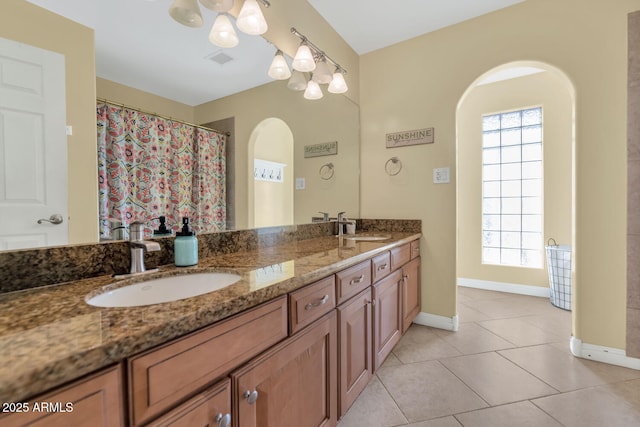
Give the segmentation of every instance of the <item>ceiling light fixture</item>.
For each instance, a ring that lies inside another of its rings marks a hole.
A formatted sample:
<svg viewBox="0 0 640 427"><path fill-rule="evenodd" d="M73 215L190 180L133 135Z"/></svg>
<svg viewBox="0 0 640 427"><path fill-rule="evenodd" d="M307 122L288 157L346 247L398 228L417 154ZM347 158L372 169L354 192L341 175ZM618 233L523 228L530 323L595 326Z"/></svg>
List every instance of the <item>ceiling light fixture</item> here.
<svg viewBox="0 0 640 427"><path fill-rule="evenodd" d="M256 0L245 0L237 18L236 24L239 30L250 35L260 35L265 33L268 29L268 25ZM259 0L266 8L270 7L270 3L266 0Z"/></svg>
<svg viewBox="0 0 640 427"><path fill-rule="evenodd" d="M307 87L307 81L305 75L301 72L297 70L293 70L291 77L288 82L287 85L288 88L295 91L304 91Z"/></svg>
<svg viewBox="0 0 640 427"><path fill-rule="evenodd" d="M238 37L229 18L224 13L220 13L216 19L209 35L209 41L213 44L223 48L231 48L237 46L239 42Z"/></svg>
<svg viewBox="0 0 640 427"><path fill-rule="evenodd" d="M169 13L172 18L178 22L186 26L195 28L203 25L203 20L197 0L174 0L169 9Z"/></svg>
<svg viewBox="0 0 640 427"><path fill-rule="evenodd" d="M282 51L278 48L269 69L268 74L272 79L279 80L283 80L287 79L291 77L291 72Z"/></svg>
<svg viewBox="0 0 640 427"><path fill-rule="evenodd" d="M328 56L305 36L292 27L291 32L301 39L301 43L291 65L294 70L293 75L288 84L288 87L293 90L302 90L293 88L300 86L292 83L294 75L298 81L299 79L295 72L309 72L314 71L311 80L307 84L304 97L308 99L317 99L322 98L322 92L318 84L325 84L329 83L328 92L337 94L349 91L344 77L346 71L343 67ZM335 72L331 75L328 61L336 67Z"/></svg>

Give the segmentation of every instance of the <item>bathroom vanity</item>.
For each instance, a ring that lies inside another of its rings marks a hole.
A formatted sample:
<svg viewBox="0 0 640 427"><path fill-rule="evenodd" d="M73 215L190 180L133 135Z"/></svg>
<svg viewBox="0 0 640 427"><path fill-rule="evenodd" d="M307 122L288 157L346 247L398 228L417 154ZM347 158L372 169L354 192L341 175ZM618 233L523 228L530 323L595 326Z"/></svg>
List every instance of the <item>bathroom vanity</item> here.
<svg viewBox="0 0 640 427"><path fill-rule="evenodd" d="M420 311L420 232L390 232L387 239L372 241L349 240L328 236L279 244L257 250L226 253L203 259L192 271L232 271L242 277L240 281L220 291L169 303L127 308L100 308L87 305L84 299L114 279L102 276L54 286L0 295L0 312L19 316L12 331L0 328L1 353L10 363L1 368L0 401L11 403L0 415L1 426L43 425L132 426L335 426ZM163 267L159 275L176 275L176 287L185 269Z"/></svg>

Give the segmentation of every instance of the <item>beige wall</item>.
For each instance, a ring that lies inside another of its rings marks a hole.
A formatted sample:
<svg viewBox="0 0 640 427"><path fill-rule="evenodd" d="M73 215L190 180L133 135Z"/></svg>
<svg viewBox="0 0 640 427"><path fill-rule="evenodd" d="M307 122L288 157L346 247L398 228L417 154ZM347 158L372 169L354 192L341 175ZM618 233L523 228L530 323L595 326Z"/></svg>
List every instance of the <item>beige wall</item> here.
<svg viewBox="0 0 640 427"><path fill-rule="evenodd" d="M457 202L458 214L457 277L505 283L548 287L548 275L545 261L541 268L508 267L482 264L482 225L481 221L482 203L482 115L540 106L543 110L544 217L543 232L543 241L553 238L560 244L571 244L572 174L571 152L572 148L573 109L570 82L553 72L544 72L528 76L474 87L466 95L460 105L457 114L458 168L458 197Z"/></svg>
<svg viewBox="0 0 640 427"><path fill-rule="evenodd" d="M432 184L432 168L450 166L455 178L456 144L455 112L458 101L472 82L482 74L502 64L519 60L541 61L556 67L568 76L576 89L576 214L574 228L576 307L574 314L574 335L586 343L625 349L626 263L626 93L627 46L626 31L627 14L640 8L640 0L529 0L520 4L362 56L360 66L362 137L362 217L418 218L423 220L422 311L452 317L456 312L456 183L454 178L450 184ZM385 132L435 126L435 145L384 149ZM382 165L390 156L399 156L405 166L395 180L384 174Z"/></svg>
<svg viewBox="0 0 640 427"><path fill-rule="evenodd" d="M93 30L37 7L23 0L3 0L0 16L0 37L6 38L65 55L67 124L73 126L73 135L67 137L68 145L68 173L69 239L70 243L87 242L96 242L98 238L97 163L95 115L95 90L94 37Z"/></svg>
<svg viewBox="0 0 640 427"><path fill-rule="evenodd" d="M253 196L249 190L251 183L248 179L253 157L248 147L252 132L266 118L277 118L285 122L292 132L294 141L294 177L306 178L306 189L294 191L294 223L307 223L320 211L329 211L334 217L338 211L345 211L354 218L359 217L359 109L351 100L341 95L326 94L321 100L309 101L304 99L301 92L287 90L285 82L275 82L209 103L196 107L196 122L201 123L213 122L228 117L235 117L235 159L236 229L242 229L250 225L249 212L253 212ZM329 141L338 141L338 154L324 157L304 158L304 146ZM330 180L322 180L319 175L320 166L331 161L335 166L335 176Z"/></svg>

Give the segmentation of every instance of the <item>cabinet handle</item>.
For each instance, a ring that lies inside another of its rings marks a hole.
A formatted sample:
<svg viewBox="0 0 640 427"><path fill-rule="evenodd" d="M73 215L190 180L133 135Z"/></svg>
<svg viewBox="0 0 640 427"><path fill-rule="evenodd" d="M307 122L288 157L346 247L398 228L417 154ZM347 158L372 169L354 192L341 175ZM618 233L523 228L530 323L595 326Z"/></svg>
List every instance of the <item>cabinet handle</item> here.
<svg viewBox="0 0 640 427"><path fill-rule="evenodd" d="M372 300L366 300L367 305L368 304L372 304L370 305L375 306L376 302L376 300L374 299Z"/></svg>
<svg viewBox="0 0 640 427"><path fill-rule="evenodd" d="M305 306L305 310L309 310L316 307L323 305L328 302L329 296L330 295L324 295L319 301L311 303L309 303Z"/></svg>
<svg viewBox="0 0 640 427"><path fill-rule="evenodd" d="M404 274L406 275L403 275L402 279L405 283L408 279L408 275Z"/></svg>
<svg viewBox="0 0 640 427"><path fill-rule="evenodd" d="M255 390L252 392L248 390L246 390L243 395L244 398L246 398L248 403L251 404L255 403L257 401L258 397L258 392Z"/></svg>
<svg viewBox="0 0 640 427"><path fill-rule="evenodd" d="M222 413L218 413L215 419L215 422L219 424L217 425L220 427L230 427L231 423L231 415L228 413L223 415Z"/></svg>
<svg viewBox="0 0 640 427"><path fill-rule="evenodd" d="M385 270L387 267L387 263L385 263L383 264L378 266L377 269L378 271L383 270Z"/></svg>
<svg viewBox="0 0 640 427"><path fill-rule="evenodd" d="M361 283L364 281L364 276L363 274L357 279L353 279L348 283L351 285Z"/></svg>

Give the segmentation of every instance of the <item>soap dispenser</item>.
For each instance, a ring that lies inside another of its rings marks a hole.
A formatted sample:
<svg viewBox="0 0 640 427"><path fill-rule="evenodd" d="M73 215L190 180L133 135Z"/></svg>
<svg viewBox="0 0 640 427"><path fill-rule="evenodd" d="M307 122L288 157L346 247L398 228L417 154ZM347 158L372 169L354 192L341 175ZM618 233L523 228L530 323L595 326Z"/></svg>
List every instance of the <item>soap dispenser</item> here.
<svg viewBox="0 0 640 427"><path fill-rule="evenodd" d="M158 229L154 229L153 234L155 236L167 236L172 234L172 230L167 228L166 225L166 217L164 216L159 216L158 218L154 218L154 219L158 219L159 223Z"/></svg>
<svg viewBox="0 0 640 427"><path fill-rule="evenodd" d="M185 216L183 219L183 226L180 232L176 232L176 237L174 241L174 257L176 266L190 266L198 264L198 244L195 232L190 229L189 224L189 219Z"/></svg>

